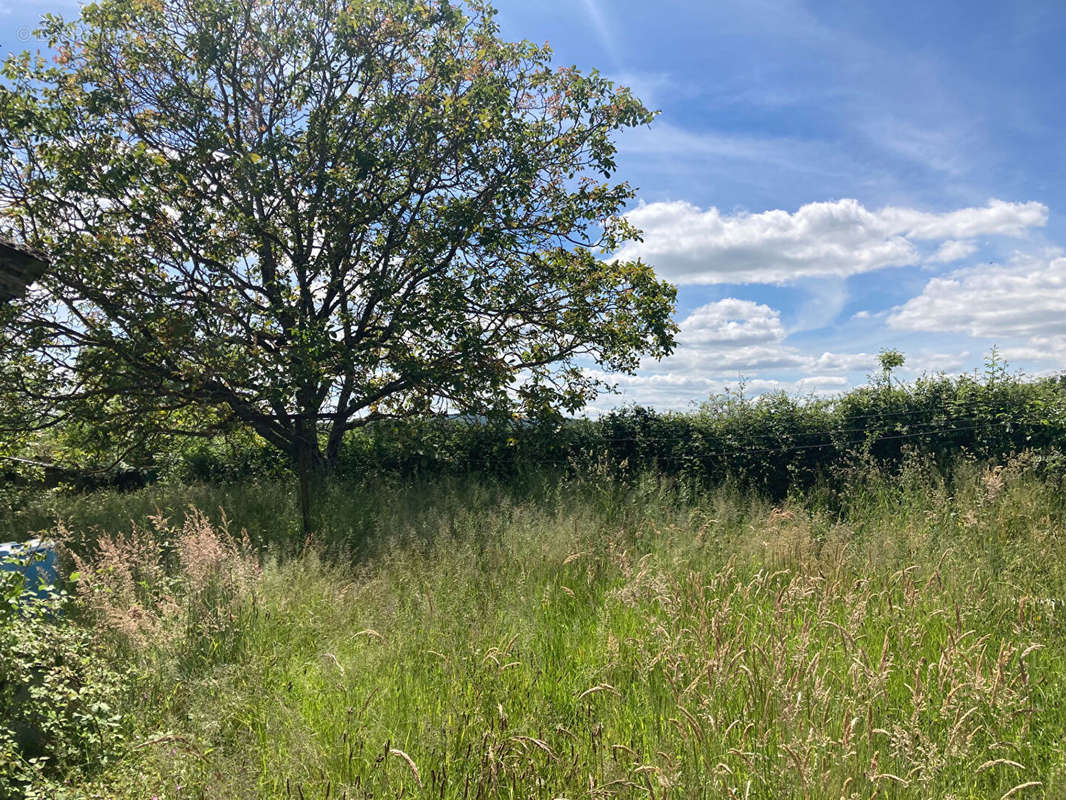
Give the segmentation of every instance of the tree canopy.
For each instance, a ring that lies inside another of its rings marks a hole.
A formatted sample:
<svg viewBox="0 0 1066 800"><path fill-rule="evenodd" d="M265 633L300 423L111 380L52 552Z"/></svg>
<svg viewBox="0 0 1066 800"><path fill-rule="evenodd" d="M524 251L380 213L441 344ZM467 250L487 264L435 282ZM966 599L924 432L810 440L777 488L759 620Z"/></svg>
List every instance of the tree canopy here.
<svg viewBox="0 0 1066 800"><path fill-rule="evenodd" d="M42 24L54 56L23 54L6 60L0 92L0 232L48 255L53 267L37 289L6 309L0 351L23 362L0 389L22 394L50 420L62 406L138 424L170 410L215 417L220 409L297 458L320 464L336 458L344 432L377 419L445 411L499 414L578 410L606 387L603 372L633 370L644 356L661 357L672 349L674 289L643 263L611 260L608 254L638 234L620 215L635 192L614 180L617 131L650 123L654 115L629 92L596 73L552 66L549 47L502 40L490 5L471 0L99 0L70 22L47 16Z"/></svg>

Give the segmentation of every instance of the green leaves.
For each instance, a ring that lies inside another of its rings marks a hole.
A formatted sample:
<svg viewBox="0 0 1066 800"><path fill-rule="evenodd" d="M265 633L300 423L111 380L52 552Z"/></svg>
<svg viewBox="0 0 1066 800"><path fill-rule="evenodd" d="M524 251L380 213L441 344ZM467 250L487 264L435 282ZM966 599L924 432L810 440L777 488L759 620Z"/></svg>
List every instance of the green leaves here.
<svg viewBox="0 0 1066 800"><path fill-rule="evenodd" d="M13 323L28 344L30 331L48 332L25 349L56 367L63 389L49 395L56 403L80 402L103 416L152 416L151 409L224 409L274 445L292 452L306 426L329 422L331 447L349 429L375 418L460 410L481 413L578 407L607 386L584 366L631 371L643 356L661 357L673 346L673 290L644 265L597 260L638 235L620 216L634 192L626 183L613 183L616 131L652 121L652 112L597 73L551 68L549 48L501 40L491 7L483 3L446 4L401 0L287 0L270 4L247 0L99 0L72 23L46 22L59 64L12 57L4 67L12 86L0 92L0 194L15 199L1 214L21 239L50 253L55 267L42 294Z"/></svg>
<svg viewBox="0 0 1066 800"><path fill-rule="evenodd" d="M66 592L58 591L30 603L22 603L14 613L0 613L0 723L0 797L65 797L64 781L78 781L115 758L122 743L122 719L116 709L120 704L128 675L108 663L92 630L71 620L71 605ZM12 601L5 579L12 573L0 572L0 602Z"/></svg>

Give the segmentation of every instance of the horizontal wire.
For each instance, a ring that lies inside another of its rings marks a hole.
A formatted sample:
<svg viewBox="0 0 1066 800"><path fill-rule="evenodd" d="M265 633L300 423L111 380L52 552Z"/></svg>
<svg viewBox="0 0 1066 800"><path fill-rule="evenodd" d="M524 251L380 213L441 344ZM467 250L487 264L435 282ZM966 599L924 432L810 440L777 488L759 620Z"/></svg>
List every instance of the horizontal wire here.
<svg viewBox="0 0 1066 800"><path fill-rule="evenodd" d="M678 461L687 458L703 458L740 453L781 453L810 450L859 444L873 445L881 442L944 435L981 430L986 430L1013 425L1019 427L1055 427L1045 423L1006 421L993 421L967 426L946 427L941 429L879 436L870 440L840 443L832 441L776 447L754 447L740 445L726 449L697 451L691 454L672 454L665 456L659 456L657 460ZM566 463L574 459L573 454L556 456L549 458L533 458L540 463ZM475 461L480 460L486 463L491 460L495 460L492 453L481 453L472 458L460 458L455 461ZM591 443L593 450L596 443Z"/></svg>
<svg viewBox="0 0 1066 800"><path fill-rule="evenodd" d="M698 430L690 430L686 439L685 433L679 433L673 436L637 436L615 437L592 437L594 442L666 442L679 444L685 441L690 441L703 433ZM791 432L783 435L790 437L809 436L829 436L853 433L874 433L869 426L858 428L844 428ZM988 424L1003 425L1033 425L1038 424L1053 427L1048 423L1038 423L1021 420L990 420ZM945 421L949 423L970 422L981 424L976 418L968 417L957 417ZM913 425L924 427L943 424L935 422L920 422Z"/></svg>

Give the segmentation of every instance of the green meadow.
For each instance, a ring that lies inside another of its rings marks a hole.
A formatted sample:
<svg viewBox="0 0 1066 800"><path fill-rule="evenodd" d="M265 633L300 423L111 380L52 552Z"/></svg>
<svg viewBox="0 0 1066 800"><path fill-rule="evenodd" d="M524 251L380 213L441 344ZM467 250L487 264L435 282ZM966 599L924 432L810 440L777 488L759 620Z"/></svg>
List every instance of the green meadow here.
<svg viewBox="0 0 1066 800"><path fill-rule="evenodd" d="M917 460L890 474L859 469L833 494L814 491L775 503L733 488L708 489L651 475L633 480L535 473L505 482L471 478L391 479L323 488L316 536L298 541L295 498L288 484L248 483L228 487L156 486L132 493L42 494L5 523L42 529L65 542L64 557L76 578L62 614L20 618L8 627L49 648L65 671L65 690L38 700L52 706L36 744L44 758L6 772L8 796L132 798L688 798L981 798L1066 796L1066 506L1062 482L1021 457L999 467L962 462L949 477Z"/></svg>

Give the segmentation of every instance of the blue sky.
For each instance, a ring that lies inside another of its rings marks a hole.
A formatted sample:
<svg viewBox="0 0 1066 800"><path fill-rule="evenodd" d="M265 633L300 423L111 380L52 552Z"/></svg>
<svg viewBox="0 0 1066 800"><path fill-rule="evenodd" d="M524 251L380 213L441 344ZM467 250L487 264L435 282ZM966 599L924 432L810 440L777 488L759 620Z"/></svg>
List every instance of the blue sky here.
<svg viewBox="0 0 1066 800"><path fill-rule="evenodd" d="M645 241L621 254L641 257L679 286L680 343L675 355L620 380L621 396L601 399L600 409L628 401L681 409L744 378L751 391L835 392L865 381L881 348L899 348L908 358L903 378L931 371L959 372L979 368L994 344L1014 367L1032 374L1056 373L1066 366L1066 30L1066 6L1060 0L1003 2L801 2L797 0L665 0L657 4L627 0L496 0L505 36L551 43L558 62L593 68L630 87L661 115L651 128L626 132L620 140L619 175L640 189L630 217L645 233ZM0 52L32 46L26 34L45 10L70 14L77 6L68 0L0 0Z"/></svg>
<svg viewBox="0 0 1066 800"><path fill-rule="evenodd" d="M1066 4L1058 2L804 2L789 0L643 3L626 0L581 0L577 2L500 0L500 18L506 35L550 42L559 61L598 69L635 89L661 116L649 130L626 133L621 142L620 174L641 190L632 217L645 232L645 245L631 249L679 285L680 345L676 356L622 381L623 399L680 408L744 377L751 389L832 392L864 382L881 347L898 348L908 357L907 378L928 371L960 372L980 367L994 344L1014 367L1035 374L1054 373L1066 366L1066 60Z"/></svg>

